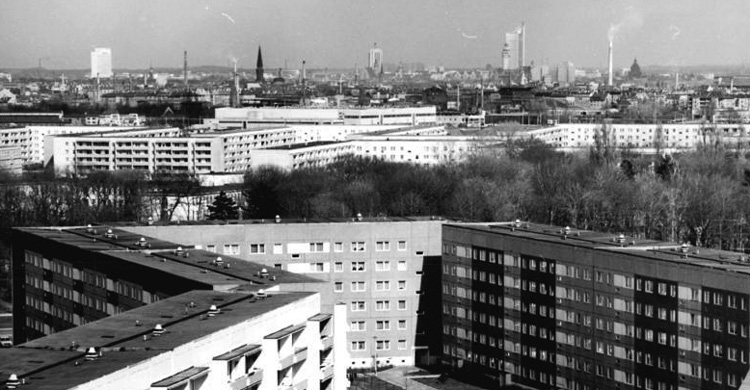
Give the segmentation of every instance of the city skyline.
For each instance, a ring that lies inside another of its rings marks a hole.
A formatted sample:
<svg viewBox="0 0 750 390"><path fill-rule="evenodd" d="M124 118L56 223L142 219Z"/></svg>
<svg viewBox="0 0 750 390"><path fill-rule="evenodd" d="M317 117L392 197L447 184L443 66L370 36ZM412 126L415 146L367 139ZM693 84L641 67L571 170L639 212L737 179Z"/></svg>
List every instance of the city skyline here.
<svg viewBox="0 0 750 390"><path fill-rule="evenodd" d="M190 66L230 64L236 58L240 67L251 68L258 45L266 46L265 61L268 69L284 66L299 67L304 59L309 67L353 68L355 63L365 64L371 43L377 41L391 63L418 62L449 67L500 67L504 34L524 22L526 26L526 63L547 64L571 61L583 67L606 68L608 37L614 35L615 68L627 67L636 56L644 66L739 65L750 62L750 55L743 50L742 37L750 33L750 26L742 23L743 11L750 11L750 4L737 0L725 1L710 7L699 1L664 1L656 3L635 0L609 2L540 0L531 13L525 3L480 1L465 4L445 1L417 1L404 4L392 0L376 2L349 2L341 0L287 1L280 4L266 0L236 3L186 1L164 1L154 4L142 2L82 1L65 2L8 0L1 5L3 17L0 68L15 68L82 69L87 68L88 54L94 47L112 47L114 68L144 69L150 66L180 66L184 49L190 52Z"/></svg>

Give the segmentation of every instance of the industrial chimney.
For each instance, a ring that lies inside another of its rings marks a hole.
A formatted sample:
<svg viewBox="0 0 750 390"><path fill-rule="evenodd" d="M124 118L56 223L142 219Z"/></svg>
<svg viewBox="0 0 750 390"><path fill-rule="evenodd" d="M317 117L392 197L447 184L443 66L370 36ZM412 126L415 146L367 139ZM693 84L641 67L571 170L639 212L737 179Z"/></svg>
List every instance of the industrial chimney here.
<svg viewBox="0 0 750 390"><path fill-rule="evenodd" d="M613 40L611 39L609 40L608 61L608 86L612 86L613 84Z"/></svg>

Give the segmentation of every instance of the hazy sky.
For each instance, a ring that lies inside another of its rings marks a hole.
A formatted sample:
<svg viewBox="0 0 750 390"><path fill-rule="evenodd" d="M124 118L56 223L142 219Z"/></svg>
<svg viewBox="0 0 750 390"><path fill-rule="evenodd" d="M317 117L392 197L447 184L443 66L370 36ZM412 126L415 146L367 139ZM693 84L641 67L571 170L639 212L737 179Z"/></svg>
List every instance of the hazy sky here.
<svg viewBox="0 0 750 390"><path fill-rule="evenodd" d="M568 60L579 66L606 66L608 29L618 26L614 41L615 67L628 67L636 56L642 65L660 65L737 64L750 63L750 48L745 45L750 37L750 0L621 0L238 0L234 1L186 0L0 0L0 68L35 67L40 58L45 69L90 68L89 53L93 47L112 47L114 68L147 68L152 62L154 66L182 67L182 50L188 50L190 65L229 65L231 57L238 58L240 67L254 67L258 44L262 46L266 69L283 66L298 67L304 58L310 67L351 67L366 63L368 49L376 42L383 50L385 63L414 62L451 67L481 67L489 63L500 67L500 54L505 32L514 30L524 20L526 24L527 62L555 64Z"/></svg>

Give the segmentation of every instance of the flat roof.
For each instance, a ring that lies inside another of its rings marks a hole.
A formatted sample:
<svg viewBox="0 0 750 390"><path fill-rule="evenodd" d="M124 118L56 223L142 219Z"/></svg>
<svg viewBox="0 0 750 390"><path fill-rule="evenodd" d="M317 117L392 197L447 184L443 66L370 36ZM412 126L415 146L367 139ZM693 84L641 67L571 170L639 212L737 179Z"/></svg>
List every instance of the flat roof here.
<svg viewBox="0 0 750 390"><path fill-rule="evenodd" d="M265 299L258 299L252 294L247 293L208 291L193 291L99 320L22 344L13 348L0 350L0 378L7 378L12 372L27 381L23 389L54 389L67 388L88 382L169 351L200 338L238 324L314 294L310 293L276 293L267 295ZM86 361L83 356L89 347L101 348L102 356L94 361ZM165 329L165 333L158 337L152 336L152 331L157 323ZM205 315L212 304L221 310L219 314L212 317Z"/></svg>
<svg viewBox="0 0 750 390"><path fill-rule="evenodd" d="M439 222L445 222L452 221L441 216L377 216L375 217L363 215L360 221L354 216L346 218L281 218L278 224L308 224L331 223L383 223L406 222L426 222L430 221ZM185 225L200 226L204 225L208 226L217 225L246 225L269 224L277 224L272 217L267 219L249 219L225 221L216 221L206 220L190 221L170 222L154 221L153 227L164 226ZM113 227L118 226L122 229L126 230L128 226L133 226L133 223L113 223Z"/></svg>
<svg viewBox="0 0 750 390"><path fill-rule="evenodd" d="M163 387L168 388L176 385L188 380L199 376L210 369L207 367L191 367L169 377L153 383L152 382L151 387Z"/></svg>
<svg viewBox="0 0 750 390"><path fill-rule="evenodd" d="M278 146L262 148L258 150L295 150L299 149L310 148L318 146L332 145L337 144L352 144L352 141L318 141L316 142L299 143L283 146Z"/></svg>
<svg viewBox="0 0 750 390"><path fill-rule="evenodd" d="M742 253L692 246L684 244L659 241L620 234L607 233L524 222L504 222L500 223L447 223L446 226L476 230L518 237L551 242L596 250L627 253L629 255L656 260L742 273L750 274L750 257Z"/></svg>
<svg viewBox="0 0 750 390"><path fill-rule="evenodd" d="M99 252L115 259L126 261L211 285L231 288L251 285L260 288L285 283L324 283L320 279L275 268L269 268L261 264L233 257L188 247L181 248L180 244L132 233L122 229L104 226L95 227L57 228L17 228L21 231L89 251ZM112 230L112 237L105 237L107 230ZM145 246L138 245L144 237ZM221 264L216 261L219 256L222 260ZM261 272L265 269L266 273Z"/></svg>

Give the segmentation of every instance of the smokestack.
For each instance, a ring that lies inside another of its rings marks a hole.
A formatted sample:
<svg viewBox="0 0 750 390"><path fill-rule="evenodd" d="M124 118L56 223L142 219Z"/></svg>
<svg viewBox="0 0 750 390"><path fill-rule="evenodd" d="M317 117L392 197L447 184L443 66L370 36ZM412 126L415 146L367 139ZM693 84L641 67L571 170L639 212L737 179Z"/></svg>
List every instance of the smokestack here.
<svg viewBox="0 0 750 390"><path fill-rule="evenodd" d="M518 57L519 55L519 68L522 72L525 65L525 24L523 21L520 27L518 40L519 40L518 44L519 50Z"/></svg>
<svg viewBox="0 0 750 390"><path fill-rule="evenodd" d="M183 77L184 85L187 90L188 87L188 66L187 51L184 51L184 62Z"/></svg>
<svg viewBox="0 0 750 390"><path fill-rule="evenodd" d="M679 87L679 74L677 71L675 74L675 85L674 89L677 90Z"/></svg>
<svg viewBox="0 0 750 390"><path fill-rule="evenodd" d="M609 40L608 61L608 86L612 86L613 84L613 40Z"/></svg>
<svg viewBox="0 0 750 390"><path fill-rule="evenodd" d="M303 82L305 81L306 77L306 62L304 59L302 62L302 70L301 77Z"/></svg>

